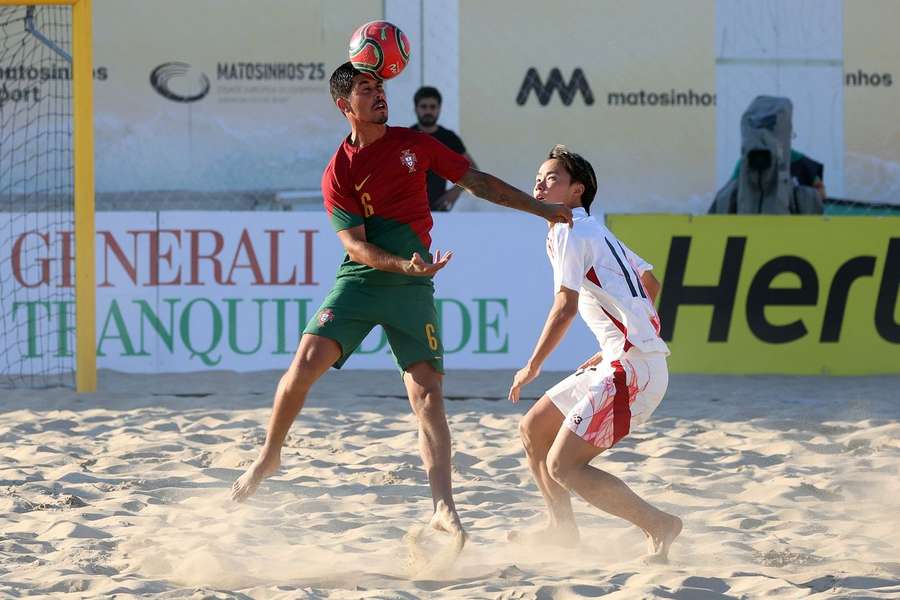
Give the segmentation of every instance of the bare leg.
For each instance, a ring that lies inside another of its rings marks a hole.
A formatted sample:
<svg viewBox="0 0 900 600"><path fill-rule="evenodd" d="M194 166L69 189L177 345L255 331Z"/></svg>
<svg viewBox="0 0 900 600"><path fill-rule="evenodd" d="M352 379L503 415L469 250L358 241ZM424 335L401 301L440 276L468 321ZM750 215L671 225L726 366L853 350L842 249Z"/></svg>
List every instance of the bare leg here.
<svg viewBox="0 0 900 600"><path fill-rule="evenodd" d="M442 388L442 376L428 362L420 362L408 367L403 376L410 402L419 424L419 447L433 497L434 513L430 524L433 528L458 535L464 544L465 535L453 500L451 474L451 437L443 405Z"/></svg>
<svg viewBox="0 0 900 600"><path fill-rule="evenodd" d="M565 417L545 394L539 400L520 421L520 435L527 454L531 472L543 496L548 509L548 523L545 529L529 533L510 532L509 539L515 541L548 543L566 546L574 546L578 544L579 535L572 508L570 492L551 477L547 467L547 456Z"/></svg>
<svg viewBox="0 0 900 600"><path fill-rule="evenodd" d="M606 512L625 519L641 528L651 538L653 549L650 558L657 562L666 562L669 548L682 529L681 519L654 507L638 496L622 481L613 475L589 465L590 461L604 450L590 444L563 426L559 432L548 454L548 465L550 474L555 480L568 489L577 493L588 502Z"/></svg>
<svg viewBox="0 0 900 600"><path fill-rule="evenodd" d="M307 394L312 384L341 357L340 345L334 340L310 334L304 334L289 368L282 377L277 387L265 442L259 456L241 477L233 483L231 496L234 501L240 502L252 496L262 480L277 471L280 464L280 454L283 443L294 420L304 404Z"/></svg>

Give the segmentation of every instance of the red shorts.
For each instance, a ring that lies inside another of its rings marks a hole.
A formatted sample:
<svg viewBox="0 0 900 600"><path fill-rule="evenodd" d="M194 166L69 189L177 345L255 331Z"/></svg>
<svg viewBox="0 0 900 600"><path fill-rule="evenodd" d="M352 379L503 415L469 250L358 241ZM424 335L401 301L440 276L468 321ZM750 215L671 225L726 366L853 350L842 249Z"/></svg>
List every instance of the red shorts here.
<svg viewBox="0 0 900 600"><path fill-rule="evenodd" d="M564 425L589 443L600 448L609 448L630 432L632 426L645 422L660 403L668 384L668 372L665 354L643 354L632 351L613 361L605 360L596 366L576 372L545 392L565 416Z"/></svg>

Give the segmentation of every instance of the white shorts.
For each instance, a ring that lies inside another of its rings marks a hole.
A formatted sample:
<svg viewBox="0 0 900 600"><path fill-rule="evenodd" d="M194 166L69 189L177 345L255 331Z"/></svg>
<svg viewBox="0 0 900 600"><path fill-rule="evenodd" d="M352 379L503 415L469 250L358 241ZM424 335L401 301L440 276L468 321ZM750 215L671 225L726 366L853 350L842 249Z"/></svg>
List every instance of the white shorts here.
<svg viewBox="0 0 900 600"><path fill-rule="evenodd" d="M668 378L666 356L660 353L648 354L629 352L618 360L610 361L605 360L594 367L578 371L563 380L546 392L553 403L565 416L564 425L584 440L600 448L609 448L630 432L632 426L645 422L658 406L667 388Z"/></svg>

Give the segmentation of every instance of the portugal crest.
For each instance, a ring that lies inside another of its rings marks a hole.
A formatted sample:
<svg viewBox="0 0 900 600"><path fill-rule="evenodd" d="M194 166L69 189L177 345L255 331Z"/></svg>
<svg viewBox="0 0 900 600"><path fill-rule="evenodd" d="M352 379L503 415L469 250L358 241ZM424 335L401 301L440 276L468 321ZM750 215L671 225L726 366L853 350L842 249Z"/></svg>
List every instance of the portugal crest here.
<svg viewBox="0 0 900 600"><path fill-rule="evenodd" d="M402 162L408 169L410 174L416 171L417 158L415 154L408 149L402 151L400 157Z"/></svg>

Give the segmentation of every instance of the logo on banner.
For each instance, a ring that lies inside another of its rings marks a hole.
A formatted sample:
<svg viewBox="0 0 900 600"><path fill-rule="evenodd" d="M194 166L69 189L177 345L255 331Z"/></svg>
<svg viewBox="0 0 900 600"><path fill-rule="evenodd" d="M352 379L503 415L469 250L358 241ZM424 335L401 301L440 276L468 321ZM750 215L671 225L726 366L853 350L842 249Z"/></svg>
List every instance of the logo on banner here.
<svg viewBox="0 0 900 600"><path fill-rule="evenodd" d="M402 162L408 169L410 174L416 171L417 156L415 155L416 154L407 149L403 150L400 157Z"/></svg>
<svg viewBox="0 0 900 600"><path fill-rule="evenodd" d="M150 75L150 83L154 90L164 97L175 102L186 103L196 102L204 98L210 92L211 84L207 75L194 69L190 64L182 62L168 62L160 65L153 70Z"/></svg>
<svg viewBox="0 0 900 600"><path fill-rule="evenodd" d="M579 92L585 104L591 106L594 102L594 96L589 84L581 68L575 68L568 82L564 80L559 68L552 68L548 78L545 83L535 67L530 67L527 72L516 98L516 103L521 106L526 104L533 90L541 106L546 106L550 101L554 92L558 92L562 103L566 106L570 106Z"/></svg>

